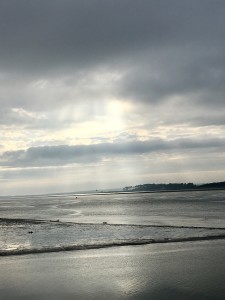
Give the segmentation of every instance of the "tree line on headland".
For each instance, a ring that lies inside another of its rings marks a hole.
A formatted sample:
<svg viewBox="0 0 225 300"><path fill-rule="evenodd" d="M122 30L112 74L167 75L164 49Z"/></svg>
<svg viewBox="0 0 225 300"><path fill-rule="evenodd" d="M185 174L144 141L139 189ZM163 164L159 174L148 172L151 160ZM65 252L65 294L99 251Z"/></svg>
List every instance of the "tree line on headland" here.
<svg viewBox="0 0 225 300"><path fill-rule="evenodd" d="M147 191L163 191L182 190L193 190L200 189L198 190L205 189L225 189L225 182L213 182L215 183L210 183L198 185L191 183L178 183L158 184L142 184L134 186L127 186L123 188L123 191L126 192Z"/></svg>

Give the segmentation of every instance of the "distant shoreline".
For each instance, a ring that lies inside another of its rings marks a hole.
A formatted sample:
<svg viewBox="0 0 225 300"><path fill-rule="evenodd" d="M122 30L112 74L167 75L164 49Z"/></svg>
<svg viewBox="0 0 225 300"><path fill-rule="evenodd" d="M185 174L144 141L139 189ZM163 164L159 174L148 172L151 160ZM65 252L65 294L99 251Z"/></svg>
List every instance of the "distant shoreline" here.
<svg viewBox="0 0 225 300"><path fill-rule="evenodd" d="M220 188L201 188L189 189L163 190L157 190L129 191L124 191L120 190L116 191L117 190L109 191L111 190L105 191L99 191L95 192L91 191L83 192L76 192L60 193L40 194L35 194L15 195L1 195L0 198L11 197L16 197L20 198L27 197L39 197L43 196L54 197L65 195L78 197L82 196L93 195L103 195L124 194L137 194L158 193L170 193L185 192L206 191L221 191L225 190L225 186Z"/></svg>
<svg viewBox="0 0 225 300"><path fill-rule="evenodd" d="M123 190L125 192L141 192L148 191L152 192L157 191L174 191L201 190L214 190L220 189L224 190L225 188L225 183L224 181L222 182L214 182L202 184L195 184L191 182L187 183L150 183L140 184L133 186L132 185L124 187Z"/></svg>
<svg viewBox="0 0 225 300"><path fill-rule="evenodd" d="M212 191L225 190L225 186L224 188L203 188L189 189L171 190L163 190L145 191L114 191L100 192L81 194L84 195L104 195L121 194L136 194L153 193L166 193L183 192L187 192L204 191ZM80 194L75 194L78 195Z"/></svg>

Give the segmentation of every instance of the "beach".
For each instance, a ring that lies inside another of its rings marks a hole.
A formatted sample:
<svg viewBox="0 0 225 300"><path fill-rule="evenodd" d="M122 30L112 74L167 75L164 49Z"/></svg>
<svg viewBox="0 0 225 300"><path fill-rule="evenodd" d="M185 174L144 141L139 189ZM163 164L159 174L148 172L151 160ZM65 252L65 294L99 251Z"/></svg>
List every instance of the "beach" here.
<svg viewBox="0 0 225 300"><path fill-rule="evenodd" d="M133 299L137 300L150 299L158 300L169 299L194 299L198 300L213 299L224 299L225 295L224 281L225 277L225 241L206 241L202 242L194 242L163 244L159 244L140 246L117 247L113 248L81 251L26 255L26 256L0 257L0 287L1 299L10 300L24 300L29 299L38 300L63 299L67 300L78 299Z"/></svg>
<svg viewBox="0 0 225 300"><path fill-rule="evenodd" d="M199 0L109 0L0 0L0 242L0 300L210 300L225 300L225 78L225 44L224 31L225 1Z"/></svg>
<svg viewBox="0 0 225 300"><path fill-rule="evenodd" d="M160 300L169 299L182 300L225 299L224 281L225 277L225 219L224 214L225 200L223 191L195 191L189 192L137 194L85 195L66 194L12 197L0 197L0 298L6 300L96 299L129 299L140 300L147 299Z"/></svg>

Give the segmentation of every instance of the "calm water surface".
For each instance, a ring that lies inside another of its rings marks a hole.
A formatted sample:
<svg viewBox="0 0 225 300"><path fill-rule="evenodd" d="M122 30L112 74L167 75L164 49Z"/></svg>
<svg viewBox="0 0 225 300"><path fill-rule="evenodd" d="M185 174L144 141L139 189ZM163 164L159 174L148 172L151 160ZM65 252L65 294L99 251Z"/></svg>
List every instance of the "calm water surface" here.
<svg viewBox="0 0 225 300"><path fill-rule="evenodd" d="M1 299L10 300L26 300L30 299L37 300L45 300L100 299L129 299L142 300L146 299L163 300L169 299L178 300L190 300L225 299L225 287L224 283L225 277L225 242L212 242L203 242L171 244L159 244L144 246L126 247L48 254L31 255L15 257L0 258L0 289Z"/></svg>
<svg viewBox="0 0 225 300"><path fill-rule="evenodd" d="M105 221L115 224L135 224L193 226L225 227L225 191L195 191L193 192L180 192L160 193L138 194L123 194L101 195L85 195L81 196L71 194L59 195L16 197L0 197L0 218L24 218L54 220L68 221L84 223L100 223Z"/></svg>
<svg viewBox="0 0 225 300"><path fill-rule="evenodd" d="M118 247L103 249L11 256L0 256L0 299L8 300L71 299L129 299L140 300L145 299L162 300L166 299L181 300L225 299L225 240L213 241L202 241ZM224 191L203 191L201 192L190 192L135 194L92 195L77 195L73 194L17 197L0 197L0 248L10 251L15 248L16 250L26 247L46 247L46 245L57 246L65 243L108 242L115 240L138 239L165 237L201 235L210 227L219 228L225 228L225 198ZM46 220L46 223L32 223L34 219ZM17 219L30 219L31 222L23 221L18 223ZM29 234L27 230L32 230L34 234ZM2 220L9 217L12 221ZM200 226L204 229L192 229ZM65 222L78 223L69 225ZM191 228L182 228L178 226L186 226ZM103 222L109 223L103 227ZM156 225L162 227L150 227Z"/></svg>

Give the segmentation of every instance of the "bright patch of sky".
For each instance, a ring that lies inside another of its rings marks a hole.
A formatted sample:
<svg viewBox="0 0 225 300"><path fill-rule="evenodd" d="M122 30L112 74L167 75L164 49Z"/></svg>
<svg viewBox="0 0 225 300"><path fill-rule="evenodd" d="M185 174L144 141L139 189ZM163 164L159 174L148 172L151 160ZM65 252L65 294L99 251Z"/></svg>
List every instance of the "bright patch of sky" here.
<svg viewBox="0 0 225 300"><path fill-rule="evenodd" d="M195 182L224 181L225 159L225 54L224 26L225 4L223 0L192 0L188 1L172 0L145 1L89 0L69 1L52 0L29 1L3 0L0 4L0 186L0 194L36 194L54 192L63 192L120 187L144 183L175 182Z"/></svg>

